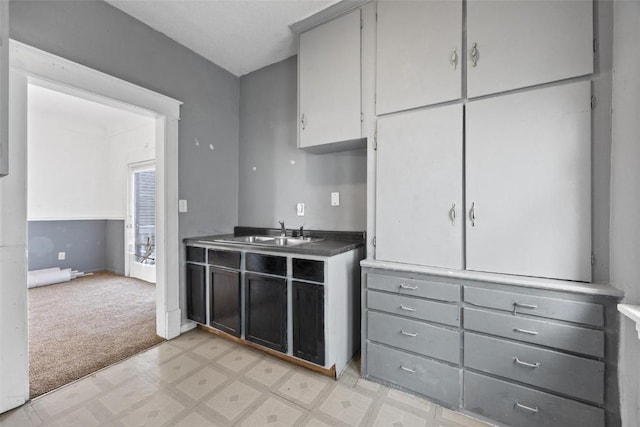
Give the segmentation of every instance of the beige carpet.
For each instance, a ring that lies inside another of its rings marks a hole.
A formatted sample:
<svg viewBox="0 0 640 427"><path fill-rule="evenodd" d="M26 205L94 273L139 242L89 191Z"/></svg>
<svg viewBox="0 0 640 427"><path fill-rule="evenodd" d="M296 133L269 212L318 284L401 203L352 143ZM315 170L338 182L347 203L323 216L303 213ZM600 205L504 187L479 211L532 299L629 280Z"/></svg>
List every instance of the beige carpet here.
<svg viewBox="0 0 640 427"><path fill-rule="evenodd" d="M91 276L76 279L66 283L29 289L29 349L30 397L33 398L137 353L162 341L155 333L155 285L136 279L120 276L110 273L98 273Z"/></svg>

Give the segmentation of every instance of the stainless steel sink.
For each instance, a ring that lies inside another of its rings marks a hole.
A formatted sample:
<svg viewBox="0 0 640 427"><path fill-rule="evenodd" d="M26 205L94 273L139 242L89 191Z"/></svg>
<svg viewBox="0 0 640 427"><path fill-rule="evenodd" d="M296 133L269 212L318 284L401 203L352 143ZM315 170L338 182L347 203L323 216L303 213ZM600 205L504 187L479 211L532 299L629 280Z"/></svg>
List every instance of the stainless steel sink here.
<svg viewBox="0 0 640 427"><path fill-rule="evenodd" d="M260 236L255 235L251 236L235 236L216 240L225 243L229 243L246 244L260 246L298 246L314 242L322 241L324 239L305 237L291 237L269 236Z"/></svg>

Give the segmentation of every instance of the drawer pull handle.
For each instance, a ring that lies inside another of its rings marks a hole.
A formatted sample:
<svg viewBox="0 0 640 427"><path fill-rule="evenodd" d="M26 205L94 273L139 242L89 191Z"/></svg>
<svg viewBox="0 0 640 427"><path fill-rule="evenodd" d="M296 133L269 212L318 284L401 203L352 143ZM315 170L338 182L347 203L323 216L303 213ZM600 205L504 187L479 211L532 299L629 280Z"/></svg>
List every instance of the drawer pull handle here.
<svg viewBox="0 0 640 427"><path fill-rule="evenodd" d="M418 288L418 286L411 286L404 283L401 283L400 286L401 289L413 290L417 290Z"/></svg>
<svg viewBox="0 0 640 427"><path fill-rule="evenodd" d="M516 402L515 406L517 407L533 413L537 413L539 412L539 408L536 406L537 407L532 407L525 405L522 404L517 401Z"/></svg>
<svg viewBox="0 0 640 427"><path fill-rule="evenodd" d="M407 336L411 337L415 337L419 334L415 333L407 332L403 330L401 330L401 334Z"/></svg>
<svg viewBox="0 0 640 427"><path fill-rule="evenodd" d="M513 328L514 332L517 332L525 334L533 335L537 335L540 333L536 331L532 331L518 328Z"/></svg>
<svg viewBox="0 0 640 427"><path fill-rule="evenodd" d="M514 302L513 303L513 314L515 314L517 313L517 309L518 307L522 308L531 309L537 309L538 307L537 305Z"/></svg>
<svg viewBox="0 0 640 427"><path fill-rule="evenodd" d="M514 362L520 365L528 367L534 369L538 368L540 365L540 363L538 362L534 363L530 363L519 360L519 358L518 357L514 357Z"/></svg>
<svg viewBox="0 0 640 427"><path fill-rule="evenodd" d="M406 311L415 312L416 310L416 308L409 307L402 305L400 307L401 309Z"/></svg>
<svg viewBox="0 0 640 427"><path fill-rule="evenodd" d="M400 369L401 369L407 372L413 373L417 372L413 369L409 368L402 365L401 364Z"/></svg>

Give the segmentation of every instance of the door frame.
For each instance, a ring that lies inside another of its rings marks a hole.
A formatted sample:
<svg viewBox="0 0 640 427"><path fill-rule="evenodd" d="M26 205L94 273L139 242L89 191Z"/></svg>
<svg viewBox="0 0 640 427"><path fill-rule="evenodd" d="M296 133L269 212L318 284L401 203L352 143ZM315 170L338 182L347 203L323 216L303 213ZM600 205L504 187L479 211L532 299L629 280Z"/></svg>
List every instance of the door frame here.
<svg viewBox="0 0 640 427"><path fill-rule="evenodd" d="M154 160L146 160L138 162L132 162L127 164L127 178L126 182L127 188L126 192L127 196L127 200L124 236L124 257L125 255L124 270L125 276L131 277L131 264L129 248L129 234L130 224L134 219L133 207L135 204L134 196L135 197L132 178L132 174L136 172L148 171L153 170L156 174L157 179L156 161Z"/></svg>
<svg viewBox="0 0 640 427"><path fill-rule="evenodd" d="M4 178L0 186L2 193L0 243L25 255L27 250L26 173L27 85L31 83L65 89L67 93L150 116L156 119L156 160L157 182L156 213L157 241L156 334L168 340L181 334L181 314L179 296L178 174L178 124L182 102L16 41L10 39L10 100L9 111L11 174ZM3 315L0 324L0 342L3 348L0 360L0 375L3 385L0 395L0 413L25 403L29 399L26 272L27 270L27 255L11 260L10 268L0 271L3 280L24 285L11 287L3 286L0 311ZM12 234L11 230L19 230Z"/></svg>

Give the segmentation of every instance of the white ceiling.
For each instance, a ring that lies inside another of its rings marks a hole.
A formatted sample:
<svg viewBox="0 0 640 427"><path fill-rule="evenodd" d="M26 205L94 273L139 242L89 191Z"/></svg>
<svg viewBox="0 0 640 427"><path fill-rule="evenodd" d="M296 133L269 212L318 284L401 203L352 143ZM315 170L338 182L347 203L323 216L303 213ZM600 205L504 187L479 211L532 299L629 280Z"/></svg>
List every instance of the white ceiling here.
<svg viewBox="0 0 640 427"><path fill-rule="evenodd" d="M109 136L125 131L134 129L154 122L153 118L106 105L39 86L31 84L28 87L28 112L43 115L50 119L83 124L83 128L90 128Z"/></svg>
<svg viewBox="0 0 640 427"><path fill-rule="evenodd" d="M289 57L297 53L296 39L289 26L339 1L337 0L105 0L109 3L234 74L240 76Z"/></svg>

